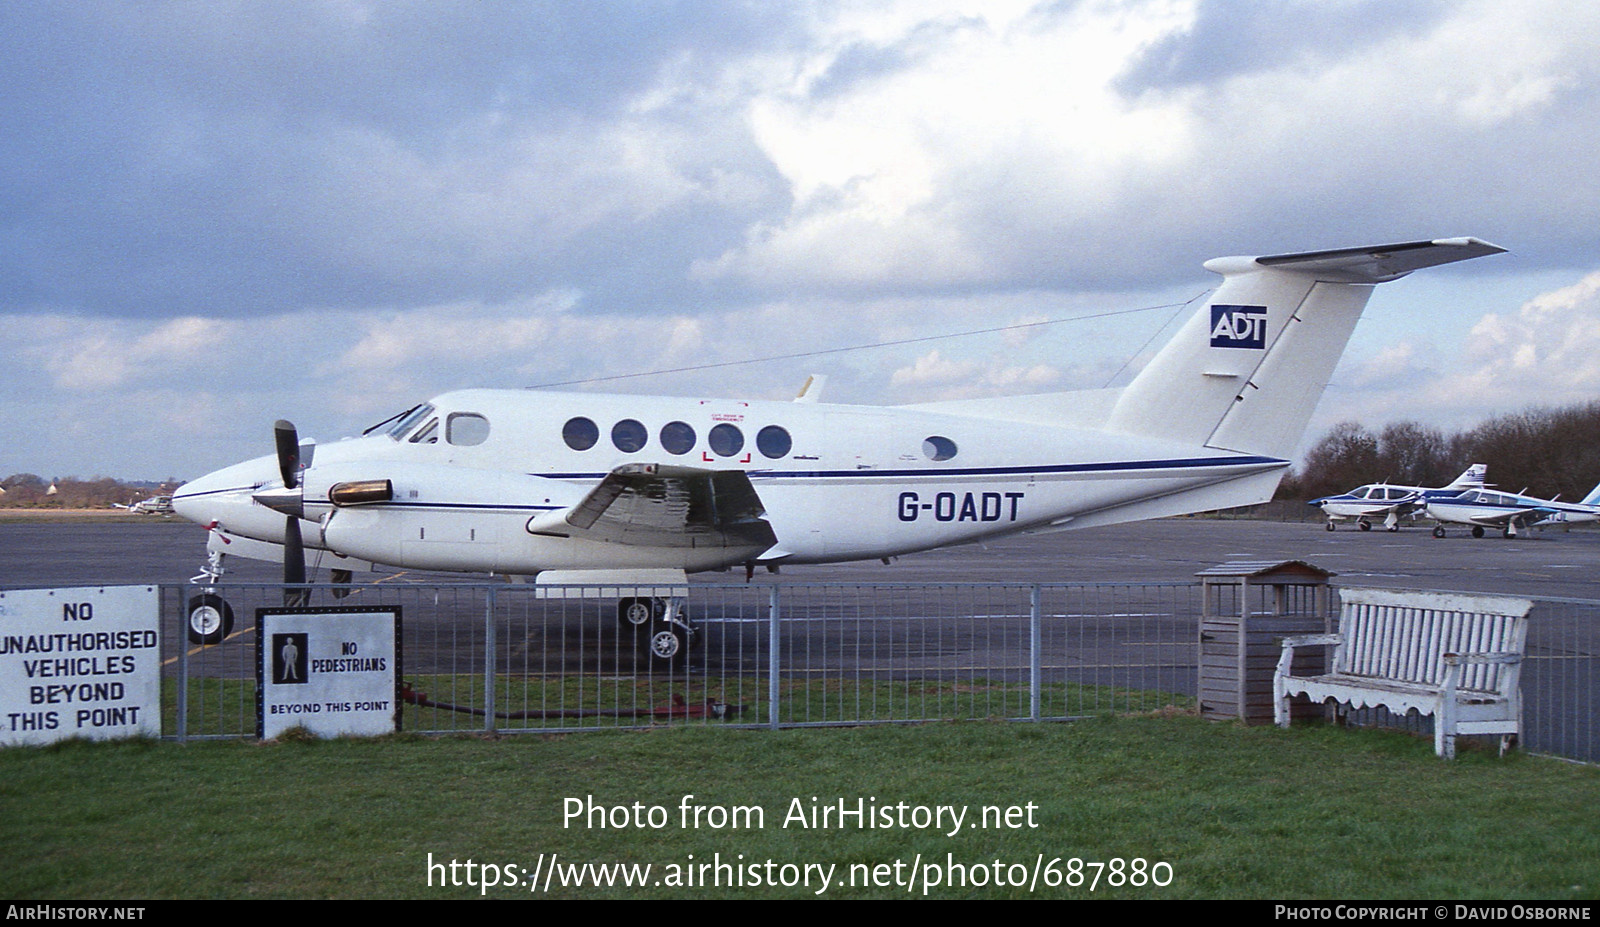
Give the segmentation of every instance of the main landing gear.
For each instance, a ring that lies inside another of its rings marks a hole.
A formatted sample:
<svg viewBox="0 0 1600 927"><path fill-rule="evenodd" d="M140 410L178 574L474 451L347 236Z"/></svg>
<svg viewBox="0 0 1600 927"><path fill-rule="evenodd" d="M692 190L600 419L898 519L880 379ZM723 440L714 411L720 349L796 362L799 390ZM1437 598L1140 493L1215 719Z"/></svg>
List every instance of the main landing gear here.
<svg viewBox="0 0 1600 927"><path fill-rule="evenodd" d="M686 658L695 637L695 630L688 621L685 608L687 600L682 597L630 597L618 601L617 612L619 624L632 632L636 645L652 666L669 667L678 665Z"/></svg>

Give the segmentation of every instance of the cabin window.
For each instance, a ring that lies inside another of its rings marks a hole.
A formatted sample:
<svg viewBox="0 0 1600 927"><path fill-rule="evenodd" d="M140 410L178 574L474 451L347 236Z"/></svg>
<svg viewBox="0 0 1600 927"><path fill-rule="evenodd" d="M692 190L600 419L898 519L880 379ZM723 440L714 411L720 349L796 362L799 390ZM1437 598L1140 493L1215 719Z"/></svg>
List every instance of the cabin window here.
<svg viewBox="0 0 1600 927"><path fill-rule="evenodd" d="M676 455L682 455L688 453L694 446L696 439L696 433L692 426L680 421L675 421L669 423L661 428L659 437L662 447L669 453Z"/></svg>
<svg viewBox="0 0 1600 927"><path fill-rule="evenodd" d="M612 440L617 449L626 453L632 453L641 450L646 444L648 440L648 432L644 425L636 420L626 419L615 424L611 433Z"/></svg>
<svg viewBox="0 0 1600 927"><path fill-rule="evenodd" d="M786 456L792 450L792 438L785 428L774 425L769 425L761 429L758 433L756 441L757 447L764 456L771 459L778 459Z"/></svg>
<svg viewBox="0 0 1600 927"><path fill-rule="evenodd" d="M957 453L957 445L949 438L935 435L926 437L922 445L922 449L925 456L934 461L942 461L952 459Z"/></svg>
<svg viewBox="0 0 1600 927"><path fill-rule="evenodd" d="M724 457L728 457L738 454L744 445L744 436L737 426L727 423L722 423L713 427L708 434L708 442L713 452Z"/></svg>
<svg viewBox="0 0 1600 927"><path fill-rule="evenodd" d="M474 446L484 444L489 434L489 422L484 415L473 413L453 413L448 416L446 426L446 440L449 444L459 446Z"/></svg>
<svg viewBox="0 0 1600 927"><path fill-rule="evenodd" d="M585 417L574 417L565 423L562 433L563 439L569 448L579 451L584 451L593 447L598 442L599 434L597 425L591 420Z"/></svg>

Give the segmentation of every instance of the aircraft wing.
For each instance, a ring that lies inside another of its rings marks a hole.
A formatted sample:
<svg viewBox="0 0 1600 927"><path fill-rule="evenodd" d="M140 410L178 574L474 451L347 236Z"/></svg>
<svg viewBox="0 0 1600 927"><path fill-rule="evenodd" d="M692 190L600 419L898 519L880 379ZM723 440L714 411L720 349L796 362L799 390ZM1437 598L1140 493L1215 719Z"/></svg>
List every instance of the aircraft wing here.
<svg viewBox="0 0 1600 927"><path fill-rule="evenodd" d="M1410 501L1400 503L1390 503L1361 507L1354 513L1364 517L1387 515L1391 513L1404 513L1411 505Z"/></svg>
<svg viewBox="0 0 1600 927"><path fill-rule="evenodd" d="M1513 523L1523 525L1529 524L1554 511L1543 507L1528 507L1519 509L1510 509L1469 516L1469 523L1491 527L1502 527Z"/></svg>
<svg viewBox="0 0 1600 927"><path fill-rule="evenodd" d="M627 464L610 471L582 500L567 509L533 517L525 526L531 534L585 539L639 546L678 547L754 547L765 551L777 542L757 493L745 473L656 464Z"/></svg>

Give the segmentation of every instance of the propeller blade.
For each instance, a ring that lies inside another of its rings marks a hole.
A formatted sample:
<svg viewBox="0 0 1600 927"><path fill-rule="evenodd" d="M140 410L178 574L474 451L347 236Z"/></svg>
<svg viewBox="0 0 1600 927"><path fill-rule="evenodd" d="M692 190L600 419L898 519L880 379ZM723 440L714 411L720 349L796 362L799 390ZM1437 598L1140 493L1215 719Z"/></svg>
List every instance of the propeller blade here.
<svg viewBox="0 0 1600 927"><path fill-rule="evenodd" d="M305 604L309 594L306 590L289 588L289 587L306 583L307 570L299 519L292 516L286 519L284 545L284 603L291 606Z"/></svg>
<svg viewBox="0 0 1600 927"><path fill-rule="evenodd" d="M287 420L277 420L274 427L276 450L280 472L285 487L291 489L298 487L300 463L299 442L295 426Z"/></svg>

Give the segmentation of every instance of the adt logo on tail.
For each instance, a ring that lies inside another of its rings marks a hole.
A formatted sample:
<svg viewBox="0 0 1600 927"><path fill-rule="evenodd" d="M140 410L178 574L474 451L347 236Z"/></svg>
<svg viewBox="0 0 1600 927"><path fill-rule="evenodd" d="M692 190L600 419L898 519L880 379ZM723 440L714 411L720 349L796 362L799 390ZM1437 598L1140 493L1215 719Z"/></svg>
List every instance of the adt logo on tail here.
<svg viewBox="0 0 1600 927"><path fill-rule="evenodd" d="M1265 347L1267 308L1262 306L1226 305L1214 304L1211 308L1211 332L1210 343L1211 347L1261 349Z"/></svg>

